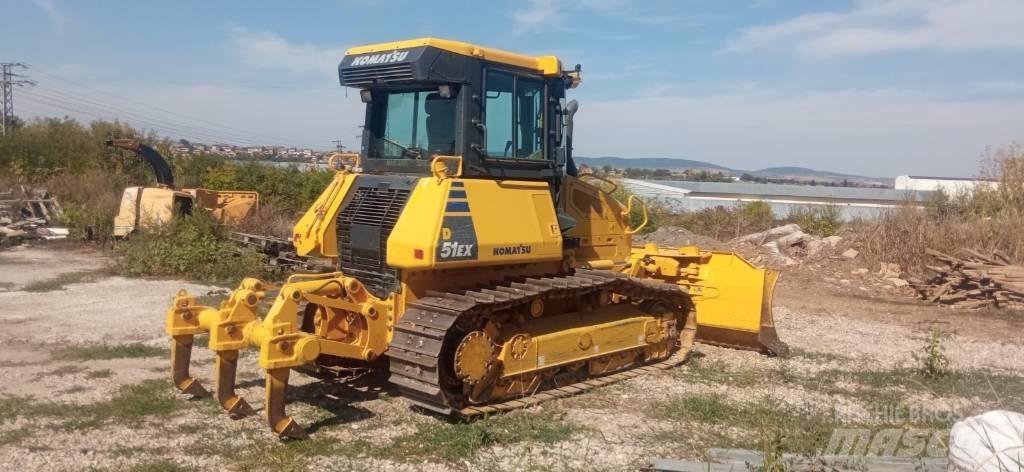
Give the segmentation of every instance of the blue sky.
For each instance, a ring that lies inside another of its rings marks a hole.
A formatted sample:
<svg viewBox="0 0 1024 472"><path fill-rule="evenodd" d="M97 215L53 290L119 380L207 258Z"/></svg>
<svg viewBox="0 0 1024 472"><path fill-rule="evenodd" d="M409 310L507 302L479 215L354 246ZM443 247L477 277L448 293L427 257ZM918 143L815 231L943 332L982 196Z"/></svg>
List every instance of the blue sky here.
<svg viewBox="0 0 1024 472"><path fill-rule="evenodd" d="M356 146L362 115L358 95L337 86L336 67L345 49L353 45L428 35L469 41L526 53L559 55L565 65L583 64L584 83L572 96L581 102L576 141L578 155L694 158L743 169L790 165L876 176L903 174L973 175L985 148L1024 139L1024 0L832 0L828 1L714 0L535 0L514 2L384 1L264 2L74 2L63 0L3 1L5 39L0 44L0 60L31 64L27 74L40 84L15 98L19 116L69 115L84 119L120 115L132 123L178 137L243 144L276 142L327 148L335 138Z"/></svg>

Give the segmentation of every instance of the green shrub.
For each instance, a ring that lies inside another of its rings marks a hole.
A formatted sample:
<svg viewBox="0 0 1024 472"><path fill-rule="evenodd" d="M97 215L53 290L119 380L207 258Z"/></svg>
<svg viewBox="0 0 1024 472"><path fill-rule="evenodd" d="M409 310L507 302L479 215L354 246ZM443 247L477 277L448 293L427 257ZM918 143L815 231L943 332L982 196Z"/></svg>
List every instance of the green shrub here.
<svg viewBox="0 0 1024 472"><path fill-rule="evenodd" d="M936 327L931 327L928 332L920 353L915 353L914 358L919 364L919 372L926 377L931 378L936 378L943 377L949 373L949 359L945 352L944 342L948 335Z"/></svg>
<svg viewBox="0 0 1024 472"><path fill-rule="evenodd" d="M261 205L266 205L293 212L305 211L328 185L334 175L333 171L321 170L305 170L297 165L279 167L255 163L233 164L223 161L208 166L202 174L200 181L204 188L219 190L249 190L259 192ZM187 159L194 159L199 156L194 156Z"/></svg>
<svg viewBox="0 0 1024 472"><path fill-rule="evenodd" d="M265 276L262 256L250 250L241 250L227 239L224 228L217 225L208 214L200 213L195 215L178 218L169 223L150 230L140 231L118 247L119 258L117 265L120 272L129 275L145 275L183 277L211 283L233 284L247 276Z"/></svg>
<svg viewBox="0 0 1024 472"><path fill-rule="evenodd" d="M795 223L799 225L803 231L820 237L827 237L836 234L841 224L840 217L840 208L834 205L827 205L823 206L810 208L793 208L786 220Z"/></svg>
<svg viewBox="0 0 1024 472"><path fill-rule="evenodd" d="M671 225L684 227L694 233L712 237L719 240L727 240L751 233L769 229L774 225L775 217L770 207L767 203L759 201L741 203L731 208L720 206L712 208L707 208L694 212L686 212L673 215Z"/></svg>

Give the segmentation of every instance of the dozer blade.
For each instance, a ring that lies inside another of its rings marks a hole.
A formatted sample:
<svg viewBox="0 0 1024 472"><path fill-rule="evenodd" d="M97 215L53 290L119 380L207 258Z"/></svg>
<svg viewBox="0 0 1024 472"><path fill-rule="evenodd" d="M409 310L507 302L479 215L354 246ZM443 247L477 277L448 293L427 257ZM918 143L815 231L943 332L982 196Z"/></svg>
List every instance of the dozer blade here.
<svg viewBox="0 0 1024 472"><path fill-rule="evenodd" d="M696 339L700 342L734 348L757 351L767 355L786 356L789 347L779 339L775 326L772 309L774 288L779 275L777 271L757 268L735 253L714 251L709 261L701 266L702 287L699 294L692 292L698 327Z"/></svg>

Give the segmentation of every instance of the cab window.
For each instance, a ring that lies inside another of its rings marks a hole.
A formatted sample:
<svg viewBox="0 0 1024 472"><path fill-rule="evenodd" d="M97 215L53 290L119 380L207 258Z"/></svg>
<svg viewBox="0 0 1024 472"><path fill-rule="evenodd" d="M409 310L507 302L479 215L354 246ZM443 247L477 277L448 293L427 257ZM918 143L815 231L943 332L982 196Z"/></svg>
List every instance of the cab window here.
<svg viewBox="0 0 1024 472"><path fill-rule="evenodd" d="M544 86L542 82L519 77L512 74L496 71L488 71L485 78L486 96L484 121L487 128L487 156L495 158L528 159L541 160L545 158L544 147Z"/></svg>
<svg viewBox="0 0 1024 472"><path fill-rule="evenodd" d="M424 91L396 91L381 93L374 98L373 105L378 113L382 112L381 124L373 127L368 158L373 159L406 160L429 160L434 154L453 155L455 150L455 98L443 98L437 90Z"/></svg>

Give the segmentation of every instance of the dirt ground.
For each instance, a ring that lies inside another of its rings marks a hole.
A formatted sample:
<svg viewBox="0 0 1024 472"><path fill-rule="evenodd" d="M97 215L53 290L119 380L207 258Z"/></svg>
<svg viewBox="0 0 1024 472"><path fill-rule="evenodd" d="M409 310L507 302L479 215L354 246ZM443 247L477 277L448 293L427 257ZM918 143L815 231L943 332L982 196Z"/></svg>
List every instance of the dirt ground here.
<svg viewBox="0 0 1024 472"><path fill-rule="evenodd" d="M413 411L389 390L319 382L300 374L292 374L289 410L311 433L310 440L281 443L264 426L261 414L237 420L226 417L212 399L187 400L178 396L170 384L167 340L162 332L166 307L179 288L214 299L220 288L170 280L127 279L110 275L105 257L91 250L63 248L14 248L0 253L0 393L0 455L7 470L556 470L635 470L654 457L702 459L710 447L758 448L777 443L788 452L815 453L838 426L924 428L942 437L955 419L990 409L1024 410L1024 316L997 312L961 312L925 305L864 276L850 274L856 263L834 268L795 268L784 273L775 299L775 318L781 338L793 349L789 357L772 357L700 344L688 364L534 408L467 424L450 422ZM263 379L251 350L240 359L239 392L258 410L263 400ZM193 354L193 372L208 388L213 386L213 356L201 347ZM925 350L928 332L949 359L948 373L925 376L925 362L942 358Z"/></svg>

